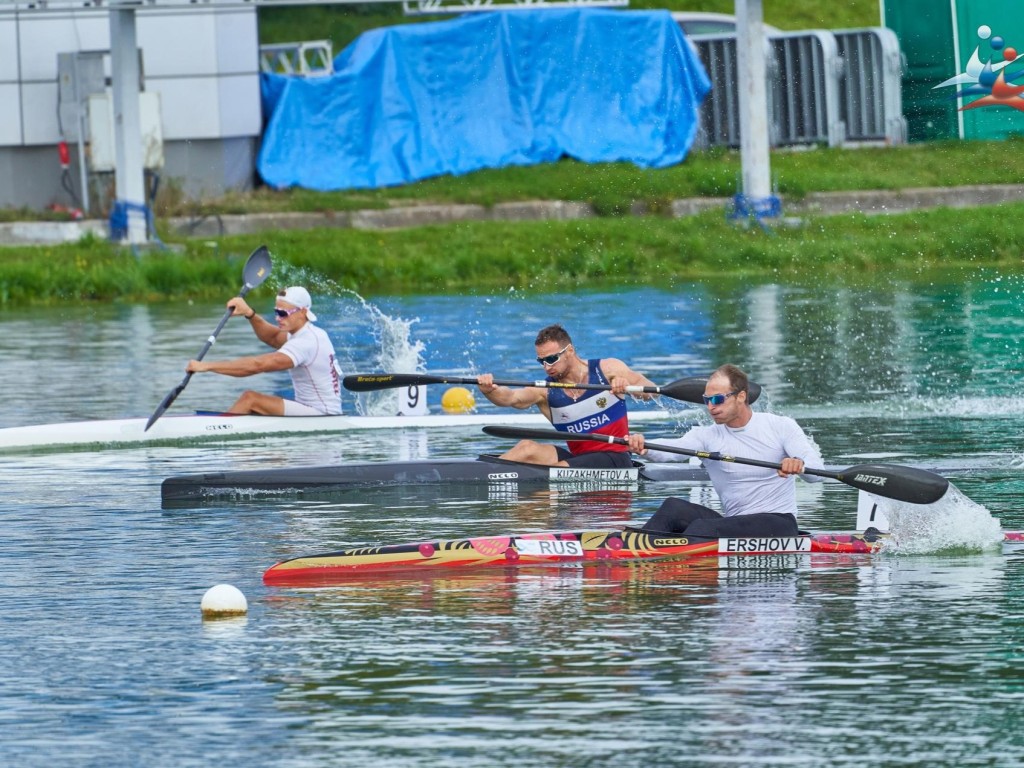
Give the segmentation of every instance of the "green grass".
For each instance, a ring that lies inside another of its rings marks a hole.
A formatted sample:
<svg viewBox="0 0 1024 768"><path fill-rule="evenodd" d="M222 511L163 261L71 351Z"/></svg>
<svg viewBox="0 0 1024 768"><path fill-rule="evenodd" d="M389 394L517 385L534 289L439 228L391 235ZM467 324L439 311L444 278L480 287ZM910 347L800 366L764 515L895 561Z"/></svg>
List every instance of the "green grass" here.
<svg viewBox="0 0 1024 768"><path fill-rule="evenodd" d="M357 5L309 6L278 8L259 7L259 34L261 43L284 43L327 39L331 40L334 52L338 53L365 31L378 27L454 18L454 13L431 16L405 16L399 4L373 3ZM785 30L817 28L843 29L880 25L879 3L875 0L848 0L844 2L831 2L827 0L787 0L764 3L764 22ZM666 9L672 11L698 11L734 14L734 0L677 0L670 2L655 0L633 0L628 8L634 10Z"/></svg>
<svg viewBox="0 0 1024 768"><path fill-rule="evenodd" d="M383 189L328 192L294 189L277 191L268 189L199 201L158 198L157 216L224 214L267 211L341 211L429 203L466 203L490 206L500 202L547 199L592 203L599 214L612 216L628 212L634 203L643 203L649 210L664 211L671 200L690 197L729 197L738 190L742 164L738 151L716 150L692 153L683 164L663 169L643 169L627 163L586 164L568 159L549 164L484 170L461 176L443 176L408 185ZM843 149L818 148L805 151L775 151L770 158L773 182L785 199L800 199L810 192L1009 183L1024 176L1024 138L996 142L943 142L887 148Z"/></svg>
<svg viewBox="0 0 1024 768"><path fill-rule="evenodd" d="M850 215L806 218L798 227L778 226L769 233L728 222L721 211L681 220L652 216L560 222L474 223L381 232L329 229L269 233L265 235L224 238L215 252L204 242L190 242L179 252L152 251L137 257L130 251L91 239L79 244L45 248L8 248L0 250L0 307L79 300L144 301L221 297L237 291L244 257L263 241L272 248L275 270L264 292L299 279L324 295L350 288L368 296L390 293L545 291L612 286L651 285L668 288L702 278L771 282L870 283L879 280L920 280L950 269L968 279L982 269L1024 273L1024 203L968 210L942 209L895 216Z"/></svg>

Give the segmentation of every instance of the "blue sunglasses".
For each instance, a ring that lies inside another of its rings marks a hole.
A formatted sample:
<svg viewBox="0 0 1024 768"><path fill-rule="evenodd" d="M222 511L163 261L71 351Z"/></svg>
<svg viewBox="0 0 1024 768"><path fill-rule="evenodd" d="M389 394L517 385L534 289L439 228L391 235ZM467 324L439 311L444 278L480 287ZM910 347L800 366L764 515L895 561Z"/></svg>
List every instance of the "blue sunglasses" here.
<svg viewBox="0 0 1024 768"><path fill-rule="evenodd" d="M717 394L709 396L707 395L702 395L703 402L707 405L711 405L718 406L724 404L728 397L738 394L737 390L723 394Z"/></svg>

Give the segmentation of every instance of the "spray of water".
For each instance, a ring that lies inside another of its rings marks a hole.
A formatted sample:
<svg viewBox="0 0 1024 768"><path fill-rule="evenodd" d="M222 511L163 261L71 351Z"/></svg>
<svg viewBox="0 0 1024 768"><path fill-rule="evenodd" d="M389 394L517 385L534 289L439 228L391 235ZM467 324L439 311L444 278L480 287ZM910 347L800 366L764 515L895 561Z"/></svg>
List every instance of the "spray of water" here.
<svg viewBox="0 0 1024 768"><path fill-rule="evenodd" d="M874 497L889 522L890 537L883 546L883 551L905 554L967 553L978 552L1000 546L1003 540L1003 534L999 521L993 517L987 508L969 499L955 486L951 484L945 496L936 503L928 505L909 504L879 497Z"/></svg>
<svg viewBox="0 0 1024 768"><path fill-rule="evenodd" d="M351 300L338 302L330 317L320 316L317 323L325 327L332 335L344 373L380 372L413 373L425 371L425 346L421 341L412 339L413 327L419 320L392 317L354 291L343 287L321 274L283 262L275 264L275 279L281 286L302 285L316 295L328 295ZM403 393L399 390L383 390L375 392L361 393L356 399L356 412L362 415L396 415L400 409L399 399ZM359 371L351 353L360 341L372 341L368 366L364 355L360 355Z"/></svg>

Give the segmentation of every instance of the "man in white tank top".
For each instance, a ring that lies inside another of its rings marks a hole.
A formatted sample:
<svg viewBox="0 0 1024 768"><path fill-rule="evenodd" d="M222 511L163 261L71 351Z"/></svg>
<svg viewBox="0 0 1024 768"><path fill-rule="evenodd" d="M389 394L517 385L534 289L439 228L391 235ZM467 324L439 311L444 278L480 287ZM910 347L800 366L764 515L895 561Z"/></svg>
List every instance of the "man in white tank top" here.
<svg viewBox="0 0 1024 768"><path fill-rule="evenodd" d="M796 520L797 510L794 479L804 471L805 461L819 468L823 463L818 447L792 418L766 413L754 413L747 402L749 382L746 374L735 365L723 365L713 373L706 384L704 398L714 425L694 427L681 438L658 441L662 444L698 451L756 459L782 465L778 470L725 461L702 460L722 504L721 512L672 497L666 500L645 525L643 529L694 536L758 536L795 535L798 531ZM645 449L643 434L629 435L630 449L654 461L688 461L688 456ZM803 479L809 482L820 482L823 478L807 474Z"/></svg>
<svg viewBox="0 0 1024 768"><path fill-rule="evenodd" d="M234 297L227 304L235 316L242 316L249 320L256 337L277 351L260 355L213 362L190 360L186 370L191 373L211 372L230 376L245 377L260 373L289 370L296 399L291 400L250 390L245 391L229 409L229 413L285 416L306 415L335 415L341 413L341 375L333 345L325 331L313 324L317 319L311 308L310 294L304 287L294 286L279 292L275 305L276 326L259 316L242 297Z"/></svg>

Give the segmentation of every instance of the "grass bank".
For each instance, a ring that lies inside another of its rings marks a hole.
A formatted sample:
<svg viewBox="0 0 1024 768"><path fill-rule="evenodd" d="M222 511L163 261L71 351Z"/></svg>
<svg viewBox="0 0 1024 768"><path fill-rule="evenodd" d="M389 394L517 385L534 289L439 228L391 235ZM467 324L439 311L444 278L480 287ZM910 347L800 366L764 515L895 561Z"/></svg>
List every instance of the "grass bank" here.
<svg viewBox="0 0 1024 768"><path fill-rule="evenodd" d="M715 276L763 281L830 281L840 284L899 279L926 279L940 271L957 270L966 279L987 267L1007 274L1024 272L1024 207L1024 203L983 209L926 211L894 216L848 215L805 219L800 227L777 227L770 233L729 223L720 211L678 221L659 217L609 218L567 222L477 223L384 232L324 229L222 239L215 250L203 242L187 242L181 252L152 251L137 255L95 239L62 247L0 249L0 306L73 301L148 301L225 297L238 289L244 257L261 243L268 243L275 258L275 271L263 292L268 293L283 283L304 281L323 294L342 287L369 296L391 293L537 291L640 285L667 287Z"/></svg>
<svg viewBox="0 0 1024 768"><path fill-rule="evenodd" d="M562 200L590 203L600 215L623 215L637 202L654 211L666 210L670 200L693 197L729 197L738 191L742 169L739 151L717 149L692 153L682 164L662 169L644 169L628 163L587 164L567 159L550 164L484 170L460 176L443 176L408 185L381 189L322 192L301 189L273 190L266 188L216 199L188 202L166 195L156 206L157 216L187 216L277 211L344 211L432 203L462 203L487 205L528 200ZM773 152L770 160L773 184L785 198L798 200L811 192L906 188L1009 183L1024 177L1024 138L995 142L936 142L903 146L853 149L829 148Z"/></svg>

